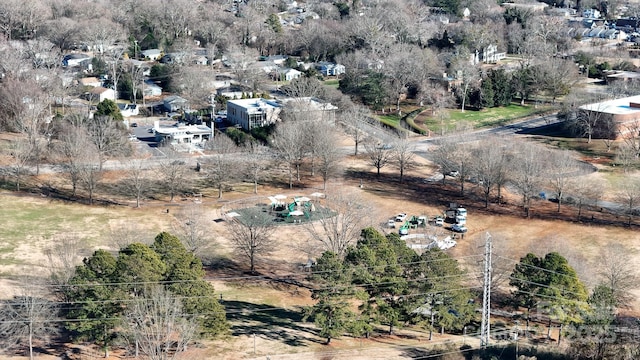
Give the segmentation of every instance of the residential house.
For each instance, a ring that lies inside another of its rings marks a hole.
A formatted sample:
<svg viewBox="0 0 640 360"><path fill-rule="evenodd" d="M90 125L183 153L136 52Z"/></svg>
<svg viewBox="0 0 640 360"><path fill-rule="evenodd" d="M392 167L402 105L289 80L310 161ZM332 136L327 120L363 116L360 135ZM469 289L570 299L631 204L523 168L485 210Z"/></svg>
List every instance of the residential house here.
<svg viewBox="0 0 640 360"><path fill-rule="evenodd" d="M279 70L278 68L278 73L280 81L291 81L298 78L303 74L299 71L295 69L287 68L280 68Z"/></svg>
<svg viewBox="0 0 640 360"><path fill-rule="evenodd" d="M188 100L176 95L166 97L163 101L163 105L166 111L170 112L185 111L189 109L188 104Z"/></svg>
<svg viewBox="0 0 640 360"><path fill-rule="evenodd" d="M604 33L607 29L603 27L596 27L592 29L591 30L587 36L590 37L594 38L595 37L601 37L601 34L605 34Z"/></svg>
<svg viewBox="0 0 640 360"><path fill-rule="evenodd" d="M230 86L228 87L220 88L216 90L216 94L219 96L223 96L229 99L240 99L244 96L252 97L253 93L250 91L245 92L241 87L234 86Z"/></svg>
<svg viewBox="0 0 640 360"><path fill-rule="evenodd" d="M166 54L160 58L159 62L165 64L183 64L187 55L188 54L182 53L168 53Z"/></svg>
<svg viewBox="0 0 640 360"><path fill-rule="evenodd" d="M125 67L132 67L138 69L142 69L142 75L145 76L150 76L151 67L147 62L133 59L128 59L123 62L123 65L125 65Z"/></svg>
<svg viewBox="0 0 640 360"><path fill-rule="evenodd" d="M264 71L264 73L269 74L276 72L277 72L280 67L280 66L275 63L271 61L260 61L249 65L247 68L257 72L259 70L257 69Z"/></svg>
<svg viewBox="0 0 640 360"><path fill-rule="evenodd" d="M146 59L147 59L151 61L156 61L160 59L163 55L162 51L159 49L148 49L142 51L141 54L145 60Z"/></svg>
<svg viewBox="0 0 640 360"><path fill-rule="evenodd" d="M269 100L260 98L227 100L227 121L232 124L241 126L245 130L249 131L254 128L261 127L274 123L278 120L278 115L282 109L281 104L273 100Z"/></svg>
<svg viewBox="0 0 640 360"><path fill-rule="evenodd" d="M346 70L344 65L332 63L330 62L320 62L317 64L317 68L322 75L327 76L338 76L345 73Z"/></svg>
<svg viewBox="0 0 640 360"><path fill-rule="evenodd" d="M162 88L158 85L150 80L145 80L143 86L142 92L143 94L144 98L161 96L162 92Z"/></svg>
<svg viewBox="0 0 640 360"><path fill-rule="evenodd" d="M83 53L72 53L64 56L62 63L63 67L87 67L91 62L91 56Z"/></svg>
<svg viewBox="0 0 640 360"><path fill-rule="evenodd" d="M302 69L306 71L307 70L314 66L314 64L312 63L307 63L303 61L298 61L297 60L296 65L298 69Z"/></svg>
<svg viewBox="0 0 640 360"><path fill-rule="evenodd" d="M261 56L258 61L265 62L271 62L275 64L275 65L282 66L288 58L288 56L286 55L273 55L269 56Z"/></svg>
<svg viewBox="0 0 640 360"><path fill-rule="evenodd" d="M204 55L195 55L192 60L192 62L196 65L207 65L208 63L208 58Z"/></svg>
<svg viewBox="0 0 640 360"><path fill-rule="evenodd" d="M599 10L591 8L592 9L586 9L582 12L582 16L585 18L593 19L597 19L601 17L601 14Z"/></svg>
<svg viewBox="0 0 640 360"><path fill-rule="evenodd" d="M105 88L101 86L97 86L99 87L95 87L89 91L89 94L92 99L98 101L96 102L101 102L107 99L114 101L116 100L116 93L113 89L109 88Z"/></svg>
<svg viewBox="0 0 640 360"><path fill-rule="evenodd" d="M102 84L101 80L95 77L84 77L86 78L82 78L79 80L79 84L84 87L100 87Z"/></svg>
<svg viewBox="0 0 640 360"><path fill-rule="evenodd" d="M497 46L494 44L490 44L482 49L481 51L476 50L472 61L474 64L483 63L495 63L505 58L507 53L497 51Z"/></svg>
<svg viewBox="0 0 640 360"><path fill-rule="evenodd" d="M139 115L139 109L137 105L138 104L131 104L119 103L117 104L123 117L128 117L135 116Z"/></svg>

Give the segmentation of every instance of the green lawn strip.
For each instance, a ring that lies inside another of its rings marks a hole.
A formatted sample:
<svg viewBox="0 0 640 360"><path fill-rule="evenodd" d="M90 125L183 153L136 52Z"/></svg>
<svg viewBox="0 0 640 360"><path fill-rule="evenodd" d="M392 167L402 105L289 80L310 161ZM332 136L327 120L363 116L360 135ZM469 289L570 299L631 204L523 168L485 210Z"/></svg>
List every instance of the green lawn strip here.
<svg viewBox="0 0 640 360"><path fill-rule="evenodd" d="M328 79L330 80L326 80L322 83L327 86L336 88L336 90L339 86L339 80L337 79Z"/></svg>
<svg viewBox="0 0 640 360"><path fill-rule="evenodd" d="M414 132L424 135L428 132L428 129L426 129L421 126L416 124L415 121L416 117L423 112L425 108L417 108L406 115L404 119Z"/></svg>
<svg viewBox="0 0 640 360"><path fill-rule="evenodd" d="M396 114L387 114L385 115L378 115L378 119L384 124L394 128L398 128L400 121L400 117Z"/></svg>

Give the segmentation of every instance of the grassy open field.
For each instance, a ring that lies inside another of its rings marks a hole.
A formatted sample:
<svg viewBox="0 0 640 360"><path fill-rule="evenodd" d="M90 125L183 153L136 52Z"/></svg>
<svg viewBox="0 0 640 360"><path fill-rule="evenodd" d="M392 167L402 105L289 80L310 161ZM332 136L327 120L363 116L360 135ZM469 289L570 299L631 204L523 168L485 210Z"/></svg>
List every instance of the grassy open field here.
<svg viewBox="0 0 640 360"><path fill-rule="evenodd" d="M463 123L472 128L476 128L496 126L512 121L516 119L543 113L550 111L552 107L546 106L540 106L536 107L531 105L522 106L514 104L506 107L489 108L479 111L467 109L463 112L459 109L447 109L439 118L431 115L431 110L426 110L416 117L415 122L420 125L436 133L441 133L443 125L446 132L454 130L458 126Z"/></svg>

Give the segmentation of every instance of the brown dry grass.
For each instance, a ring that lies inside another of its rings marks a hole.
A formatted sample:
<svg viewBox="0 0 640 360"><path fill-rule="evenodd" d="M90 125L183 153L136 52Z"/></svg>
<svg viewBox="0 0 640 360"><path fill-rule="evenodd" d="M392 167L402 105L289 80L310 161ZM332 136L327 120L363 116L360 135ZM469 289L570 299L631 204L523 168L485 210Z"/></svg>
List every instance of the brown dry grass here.
<svg viewBox="0 0 640 360"><path fill-rule="evenodd" d="M377 210L371 216L381 221L399 212L431 215L440 214L450 201L460 202L469 209L468 233L450 253L460 259L483 252L481 246L486 231L492 234L497 252L504 258L516 261L531 250L541 256L550 251L558 251L567 257L583 279L589 282L595 277L595 271L601 250L611 243L623 244L631 252L640 250L640 234L635 226L627 229L614 215L592 211L585 213L583 222L576 222L576 210L565 206L559 214L553 203L540 201L533 205L532 219L526 219L517 204L518 198L507 198L507 204L492 204L486 210L479 196L471 196L476 190L471 186L463 199L455 183L423 183L423 179L434 173L426 161L408 173L404 183L400 184L392 169L385 169L378 180L361 158L350 157L344 163L346 174L344 179L329 184L327 193L338 187L358 193ZM278 247L275 252L258 264L262 279L247 279L242 261L233 261L225 223L212 221L210 231L216 235L212 264L207 273L225 301L259 304L290 310L313 303L306 289L273 280L299 272L299 264L306 262L307 256L298 246L309 238L303 227L293 225L280 228L277 234ZM188 356L192 359L220 358L225 359L263 358L270 354L290 354L277 359L319 358L330 356L335 359L397 358L403 356L402 345L423 346L425 334L401 331L397 337L378 336L368 341L346 337L333 341L331 346L322 345L307 324L300 329L274 328L269 331L282 332L278 337L262 333L256 339L256 355L253 354L253 336L245 334L210 343L208 349L194 349ZM67 203L36 196L15 196L9 193L1 193L0 200L6 208L18 203L28 203L40 207L52 206L59 212L83 212L88 219L106 218L108 226L98 229L89 225L79 229L75 223L60 223L56 231L62 232L73 231L95 239L89 242L85 254L98 247L114 248L108 237L109 229L131 226L139 232L146 242L158 231L170 231L174 213L167 214L164 210L169 204L165 201L148 201L142 209L135 209L125 206L91 206ZM23 263L13 266L3 266L3 272L11 274L24 269L41 268L45 258L42 251L48 243L43 238L41 233L25 233L25 242L18 247L16 257ZM212 220L221 217L221 208L230 202L255 196L250 191L226 193L223 201L205 197L202 205L207 211L207 218ZM289 195L309 194L320 190L319 181L307 181L304 186L291 191L283 188L262 187L258 190L261 197L281 193ZM0 284L0 292L9 297L16 284L6 277ZM302 337L299 344L287 344L281 340L285 335ZM190 203L191 199L178 199L172 206L180 206ZM450 339L446 337L436 337L438 342ZM232 281L224 279L229 277L243 277Z"/></svg>

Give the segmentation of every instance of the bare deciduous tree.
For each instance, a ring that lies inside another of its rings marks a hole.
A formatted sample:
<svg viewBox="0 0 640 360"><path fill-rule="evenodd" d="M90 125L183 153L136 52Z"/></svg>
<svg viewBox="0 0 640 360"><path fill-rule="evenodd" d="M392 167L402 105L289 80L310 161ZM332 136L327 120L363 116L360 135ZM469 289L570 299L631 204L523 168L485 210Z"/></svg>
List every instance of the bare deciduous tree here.
<svg viewBox="0 0 640 360"><path fill-rule="evenodd" d="M513 157L510 166L512 170L510 177L510 181L517 190L522 198L522 203L527 219L530 215L531 199L538 193L541 177L543 173L545 153L545 149L538 145L524 142L519 146L517 155Z"/></svg>
<svg viewBox="0 0 640 360"><path fill-rule="evenodd" d="M293 177L295 168L296 179L300 181L300 166L303 159L306 147L304 143L305 135L305 130L299 123L293 122L284 122L277 125L276 129L272 138L272 146L278 160L285 163L288 169L289 188L293 188Z"/></svg>
<svg viewBox="0 0 640 360"><path fill-rule="evenodd" d="M281 87L281 90L288 96L292 98L300 98L307 97L324 98L324 87L322 83L317 79L313 77L301 77L291 81L290 83L286 85Z"/></svg>
<svg viewBox="0 0 640 360"><path fill-rule="evenodd" d="M633 259L634 251L618 243L607 244L600 257L599 274L605 285L611 290L617 308L630 308L636 297L631 293L637 287L640 282L637 269L634 265Z"/></svg>
<svg viewBox="0 0 640 360"><path fill-rule="evenodd" d="M239 219L231 219L228 223L230 230L230 237L235 253L249 261L250 271L252 274L256 274L256 263L258 259L271 253L275 248L275 241L271 238L275 230L273 221L271 217L262 215L262 212L254 215L249 214L240 216Z"/></svg>
<svg viewBox="0 0 640 360"><path fill-rule="evenodd" d="M338 190L328 195L322 206L316 206L316 216L319 220L308 223L307 230L314 240L321 244L324 250L333 252L343 257L347 248L355 243L359 237L362 229L378 222L372 215L372 209L366 205L357 193L350 192L346 190Z"/></svg>
<svg viewBox="0 0 640 360"><path fill-rule="evenodd" d="M625 173L629 171L633 166L637 164L640 159L638 158L636 150L633 146L634 145L627 142L623 142L617 147L615 159L617 164L621 165Z"/></svg>
<svg viewBox="0 0 640 360"><path fill-rule="evenodd" d="M356 156L358 155L359 145L368 137L370 131L375 131L377 127L366 121L372 116L366 107L358 105L354 105L341 113L339 117L341 123L344 127L346 133L353 139L355 147L354 154ZM374 122L372 123L376 124L379 122Z"/></svg>
<svg viewBox="0 0 640 360"><path fill-rule="evenodd" d="M634 121L623 124L619 130L619 134L622 138L625 145L633 154L637 160L640 156L640 123L639 119Z"/></svg>
<svg viewBox="0 0 640 360"><path fill-rule="evenodd" d="M486 209L489 203L489 199L492 190L500 184L501 179L506 178L508 160L505 149L502 145L502 139L490 137L479 142L472 150L473 155L472 170L483 190Z"/></svg>
<svg viewBox="0 0 640 360"><path fill-rule="evenodd" d="M453 138L445 138L438 142L437 147L430 152L431 160L439 167L439 171L442 175L442 183L444 186L445 182L446 176L454 171L457 171L455 163L452 160L452 154L456 151L457 145L457 140Z"/></svg>
<svg viewBox="0 0 640 360"><path fill-rule="evenodd" d="M258 185L262 178L265 170L269 167L268 164L272 154L270 153L270 149L255 142L251 142L243 148L243 159L242 157L243 168L246 178L253 182L254 194L258 194Z"/></svg>
<svg viewBox="0 0 640 360"><path fill-rule="evenodd" d="M607 115L603 112L598 110L599 109L594 109L594 111L588 110L580 110L576 115L573 124L575 129L583 136L587 136L587 142L591 143L593 135L596 135L597 128Z"/></svg>
<svg viewBox="0 0 640 360"><path fill-rule="evenodd" d="M62 157L63 161L63 170L71 182L72 188L72 195L76 196L77 187L79 183L81 166L83 164L85 155L90 152L94 151L94 146L89 137L85 127L77 124L73 124L73 120L62 125L58 138L60 141L58 144L58 151Z"/></svg>
<svg viewBox="0 0 640 360"><path fill-rule="evenodd" d="M237 167L237 159L231 154L237 154L240 150L233 140L225 134L219 134L213 139L207 142L207 148L212 150L213 154L205 160L205 169L208 179L211 183L218 191L218 198L221 199L223 195L223 188L228 182L235 178Z"/></svg>
<svg viewBox="0 0 640 360"><path fill-rule="evenodd" d="M89 121L85 120L85 125L88 131L89 137L95 146L99 160L99 166L101 171L104 163L109 156L114 156L129 153L131 144L125 137L125 132L118 128L117 122L112 119L108 116L96 116Z"/></svg>
<svg viewBox="0 0 640 360"><path fill-rule="evenodd" d="M211 244L212 238L209 226L210 220L206 218L206 214L201 204L194 203L183 207L174 215L176 219L174 226L176 235L179 237L186 249L195 254L199 254Z"/></svg>
<svg viewBox="0 0 640 360"><path fill-rule="evenodd" d="M578 209L577 218L579 222L581 217L583 208L587 205L596 205L604 193L605 189L605 183L601 180L596 180L583 177L579 177L569 184L571 186L566 190L570 192L576 201Z"/></svg>
<svg viewBox="0 0 640 360"><path fill-rule="evenodd" d="M366 141L364 145L367 158L369 165L375 167L377 172L377 177L379 178L381 169L387 165L392 161L393 157L393 152L388 147L388 145L384 145L380 144L375 141L371 140L372 141Z"/></svg>
<svg viewBox="0 0 640 360"><path fill-rule="evenodd" d="M42 341L47 342L49 337L57 332L54 324L57 312L55 304L46 298L39 287L33 283L33 279L25 281L25 285L21 288L21 294L8 301L1 305L0 310L0 340L3 344L3 349L9 349L18 347L27 346L29 359L33 360L35 356L34 351L37 342Z"/></svg>
<svg viewBox="0 0 640 360"><path fill-rule="evenodd" d="M405 172L410 169L415 165L414 159L415 155L414 151L415 147L413 143L405 136L401 136L392 142L393 147L392 152L392 161L395 166L399 171L400 175L400 182L403 182L404 178Z"/></svg>
<svg viewBox="0 0 640 360"><path fill-rule="evenodd" d="M128 308L125 314L125 329L146 356L153 360L169 360L174 359L187 349L188 343L193 340L197 332L198 322L191 318L193 314L185 314L180 299L158 285L145 293L144 297L133 302Z"/></svg>
<svg viewBox="0 0 640 360"><path fill-rule="evenodd" d="M28 164L32 157L32 148L26 139L17 139L10 144L11 157L13 161L9 168L11 174L15 181L16 190L20 191L23 178L28 172Z"/></svg>
<svg viewBox="0 0 640 360"><path fill-rule="evenodd" d="M67 234L56 237L53 245L44 250L49 262L50 274L50 278L54 286L52 292L63 300L62 301L68 300L64 295L63 287L68 284L70 279L75 275L75 271L81 254L82 238L77 234Z"/></svg>
<svg viewBox="0 0 640 360"><path fill-rule="evenodd" d="M33 80L19 80L10 78L4 80L0 86L0 124L4 125L8 130L18 132L24 134L30 149L29 152L31 157L30 161L36 165L36 174L39 174L39 165L41 160L43 147L42 140L42 130L44 127L46 119L46 110L49 104L49 99L38 84Z"/></svg>
<svg viewBox="0 0 640 360"><path fill-rule="evenodd" d="M624 207L624 211L628 218L628 224L630 227L634 215L637 210L636 208L640 203L640 179L630 177L626 177L617 182L616 188L616 195L618 199L623 206Z"/></svg>
<svg viewBox="0 0 640 360"><path fill-rule="evenodd" d="M479 70L477 66L470 63L469 58L470 54L466 50L459 46L458 51L458 55L453 63L452 62L451 68L455 77L460 83L456 90L458 93L461 100L461 112L465 111L466 103L470 88L479 80Z"/></svg>
<svg viewBox="0 0 640 360"><path fill-rule="evenodd" d="M183 177L187 170L186 162L179 158L175 152L171 151L166 151L167 155L167 158L162 160L157 168L162 182L164 186L169 193L171 203L173 201L177 191L184 180Z"/></svg>
<svg viewBox="0 0 640 360"><path fill-rule="evenodd" d="M147 167L146 169L147 160L132 158L133 159L128 159L122 162L126 170L125 187L128 194L132 195L135 199L137 208L140 208L140 202L148 188L149 184L149 178L147 175Z"/></svg>
<svg viewBox="0 0 640 360"><path fill-rule="evenodd" d="M564 199L567 189L571 188L573 179L577 176L580 170L577 162L566 149L562 151L556 151L549 153L550 157L545 171L547 180L554 194L557 201L557 211L560 212L561 204Z"/></svg>
<svg viewBox="0 0 640 360"><path fill-rule="evenodd" d="M89 199L89 205L93 204L94 197L95 191L99 184L104 174L101 168L101 162L98 156L89 156L85 157L83 163L79 165L79 183L84 189L88 193Z"/></svg>
<svg viewBox="0 0 640 360"><path fill-rule="evenodd" d="M323 181L323 190L326 189L326 184L329 178L335 173L338 168L340 161L343 157L338 146L336 134L334 126L326 123L319 123L317 129L314 142L315 152L319 161L319 168Z"/></svg>

